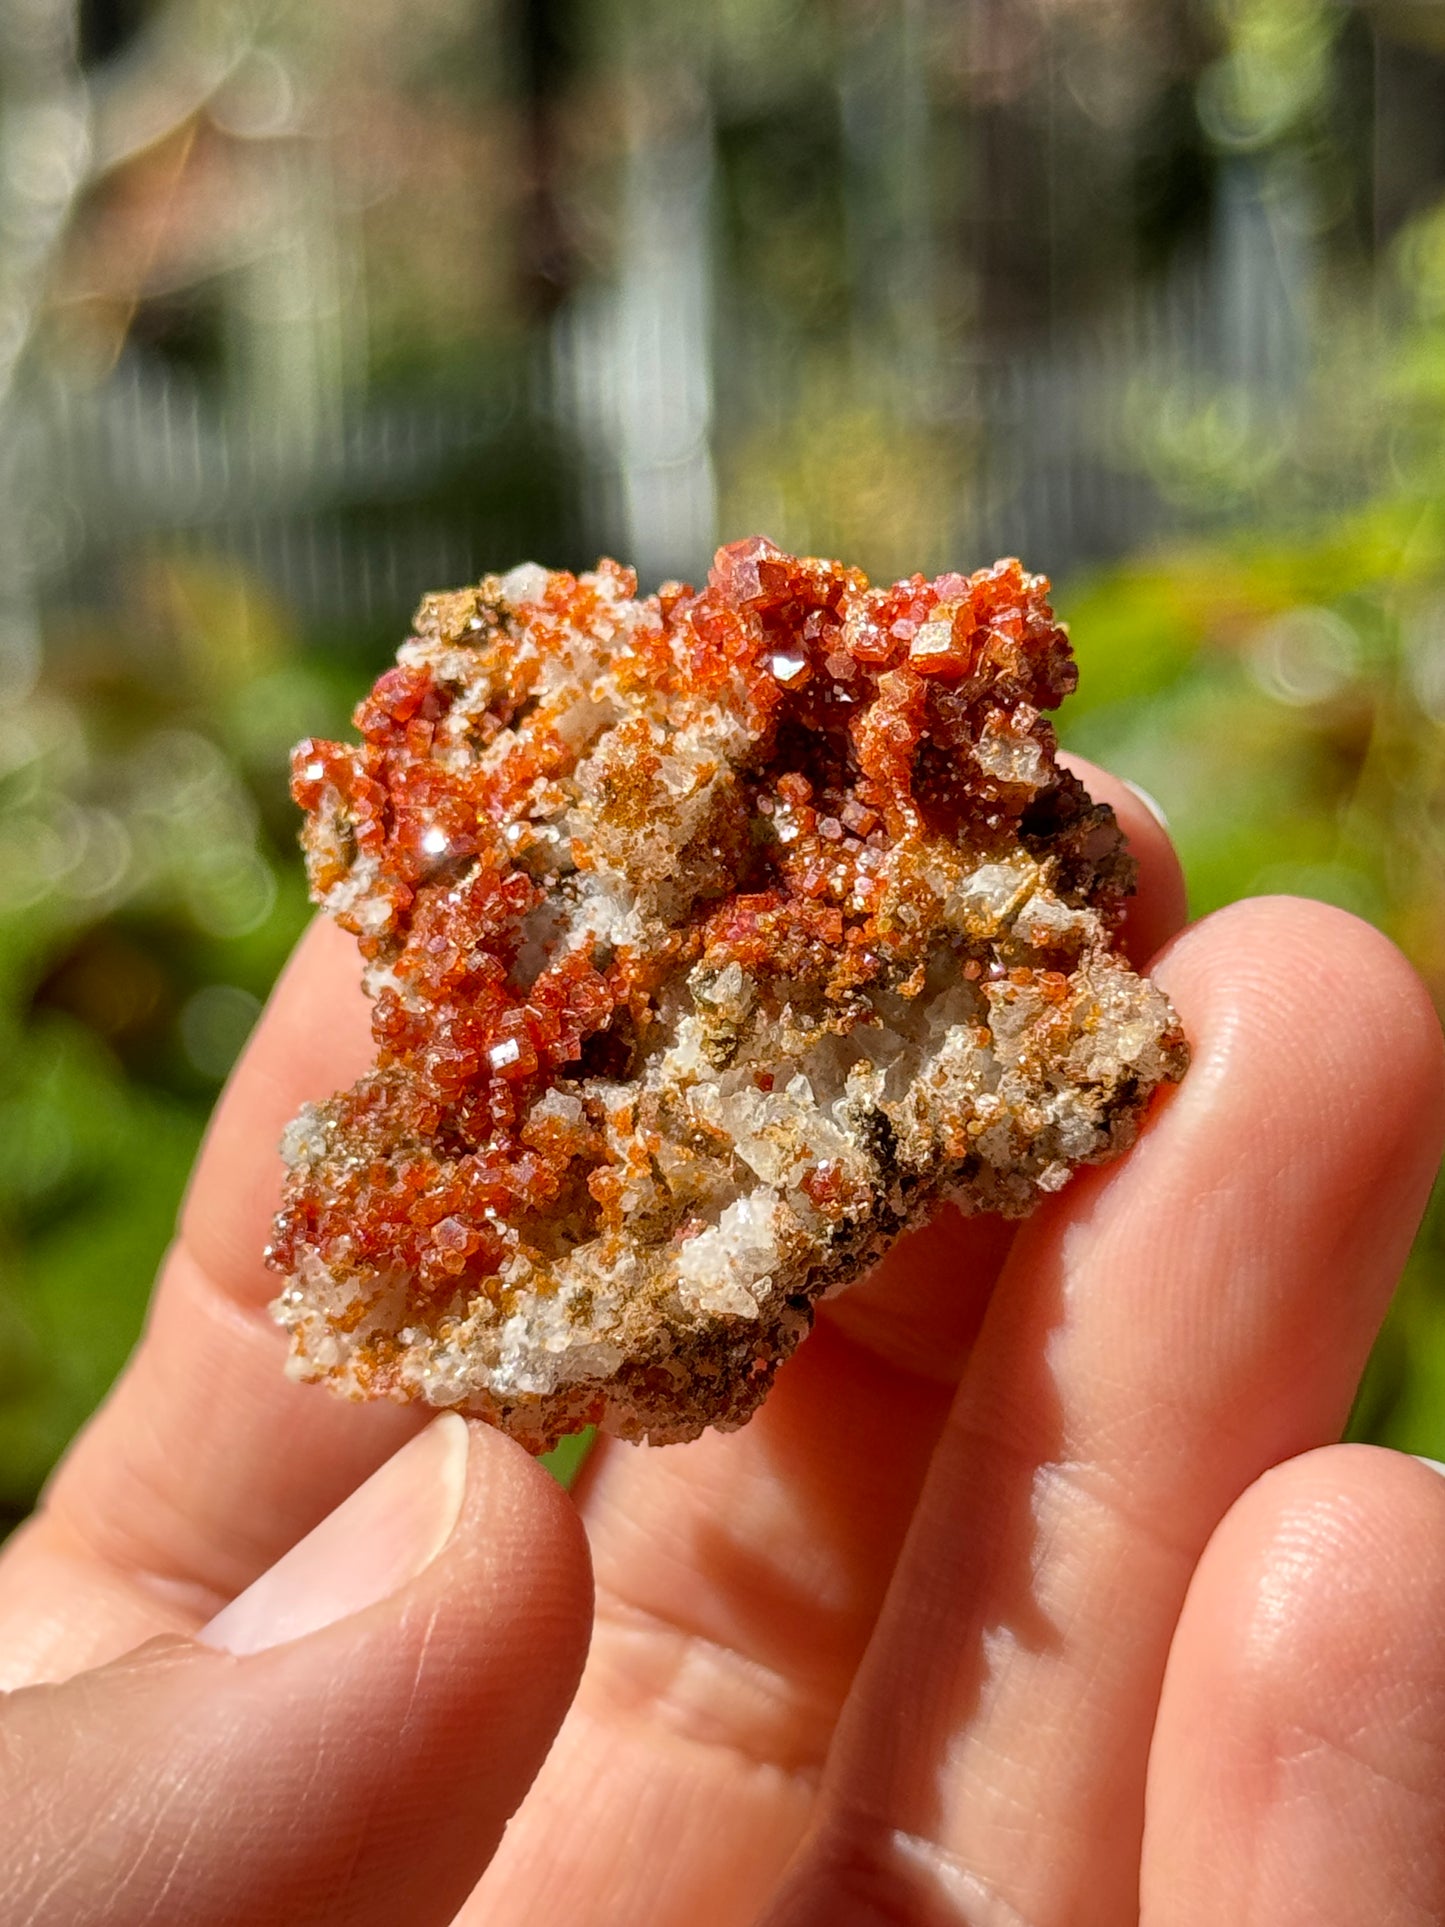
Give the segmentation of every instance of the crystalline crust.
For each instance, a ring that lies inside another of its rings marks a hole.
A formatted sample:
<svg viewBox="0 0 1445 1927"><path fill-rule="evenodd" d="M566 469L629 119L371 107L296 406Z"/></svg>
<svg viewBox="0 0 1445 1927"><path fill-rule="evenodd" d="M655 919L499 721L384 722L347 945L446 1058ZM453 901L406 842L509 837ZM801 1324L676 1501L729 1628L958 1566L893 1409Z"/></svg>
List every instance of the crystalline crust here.
<svg viewBox="0 0 1445 1927"><path fill-rule="evenodd" d="M608 560L580 578L530 565L422 603L414 634L355 714L361 744L302 743L292 767L313 895L361 944L377 1063L352 1089L306 1107L286 1132L287 1188L268 1259L287 1279L274 1311L292 1336L292 1371L354 1395L417 1399L481 1414L537 1451L584 1423L659 1443L745 1422L810 1324L815 1299L850 1280L942 1198L1013 1216L1132 1140L1153 1086L1183 1074L1187 1051L1171 1006L1113 947L1133 871L1112 815L1057 765L1048 710L1073 688L1077 671L1040 579L1017 564L873 587L857 569L788 555L759 537L721 549L701 593L674 584L638 600L634 575Z"/></svg>

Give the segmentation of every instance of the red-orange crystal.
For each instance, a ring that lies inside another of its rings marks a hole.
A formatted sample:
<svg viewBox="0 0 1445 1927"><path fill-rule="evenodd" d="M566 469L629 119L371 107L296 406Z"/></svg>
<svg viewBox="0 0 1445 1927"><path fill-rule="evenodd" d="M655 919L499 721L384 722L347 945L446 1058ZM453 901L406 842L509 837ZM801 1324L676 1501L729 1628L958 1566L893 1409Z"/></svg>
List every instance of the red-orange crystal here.
<svg viewBox="0 0 1445 1927"><path fill-rule="evenodd" d="M1061 1049L1081 956L1106 952L1132 878L1113 822L1056 763L1049 711L1073 688L1077 673L1042 579L1009 560L987 570L871 586L862 572L752 539L722 548L700 593L677 584L639 601L631 572L605 560L591 576L529 569L424 603L414 637L355 713L359 745L304 741L292 763L314 894L359 941L374 999L375 1071L297 1121L287 1148L294 1169L268 1258L292 1282L279 1304L305 1376L331 1376L352 1392L428 1397L496 1417L535 1446L588 1417L652 1437L689 1436L703 1421L740 1422L806 1324L811 1293L922 1208L878 1201L878 1166L818 1157L783 1183L710 1117L745 1085L779 1131L778 1076L822 1078L854 1076L828 1103L846 1137L871 1029L908 1042L900 1010L933 1008L946 979L987 1034L1001 979ZM754 1255L778 1252L750 1312L685 1246L725 1218ZM1079 1155L1117 1148L1150 1083L1183 1067L1178 1030L1153 992L1155 1052ZM993 1162L976 1201L1020 1210L1060 1162L1020 1150ZM919 1160L912 1191L928 1202L972 1161L957 1119ZM996 915L1015 882L1013 917L1039 903L1030 937ZM515 1363L528 1342L561 1372ZM717 1018L717 984L738 1010ZM709 1407L707 1343L718 1361Z"/></svg>

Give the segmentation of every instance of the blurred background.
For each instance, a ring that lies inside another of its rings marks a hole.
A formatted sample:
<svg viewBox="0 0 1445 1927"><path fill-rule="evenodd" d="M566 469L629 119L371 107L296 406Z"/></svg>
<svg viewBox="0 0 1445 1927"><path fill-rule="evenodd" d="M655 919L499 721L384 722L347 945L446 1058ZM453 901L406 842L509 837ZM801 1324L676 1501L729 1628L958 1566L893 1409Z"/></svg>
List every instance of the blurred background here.
<svg viewBox="0 0 1445 1927"><path fill-rule="evenodd" d="M976 565L1013 551L1052 576L1083 665L1064 740L1147 786L1172 818L1199 912L1246 893L1284 888L1336 901L1382 925L1445 993L1445 4L1413 0L723 0L695 9L653 0L5 0L0 13L0 1343L0 1527L15 1520L131 1345L206 1115L307 912L283 773L295 737L334 731L402 635L420 594L526 557L578 568L609 551L660 577L700 578L716 540L755 531L886 574ZM1355 1413L1356 1432L1445 1458L1445 1217L1430 1218Z"/></svg>

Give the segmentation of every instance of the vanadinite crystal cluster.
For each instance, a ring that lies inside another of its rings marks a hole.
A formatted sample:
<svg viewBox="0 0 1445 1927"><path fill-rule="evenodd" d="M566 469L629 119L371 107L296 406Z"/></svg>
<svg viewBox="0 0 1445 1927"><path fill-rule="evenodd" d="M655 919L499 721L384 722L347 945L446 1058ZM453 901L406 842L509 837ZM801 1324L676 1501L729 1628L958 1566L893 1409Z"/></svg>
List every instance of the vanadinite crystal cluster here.
<svg viewBox="0 0 1445 1927"><path fill-rule="evenodd" d="M351 1089L304 1108L282 1145L290 1174L268 1259L287 1281L276 1303L298 1374L358 1395L422 1400L487 1417L536 1450L589 1421L624 1436L671 1442L746 1420L809 1325L817 1297L848 1282L941 1199L1014 1215L1132 1140L1152 1087L1183 1072L1187 1052L1171 1006L1114 948L1133 869L1112 815L1056 764L1051 710L1077 677L1043 580L1017 564L872 587L861 571L750 540L722 548L700 593L676 583L638 599L634 574L608 560L580 578L530 565L422 603L413 635L355 714L360 743L303 742L293 764L314 897L359 943L373 1008L376 1066Z"/></svg>

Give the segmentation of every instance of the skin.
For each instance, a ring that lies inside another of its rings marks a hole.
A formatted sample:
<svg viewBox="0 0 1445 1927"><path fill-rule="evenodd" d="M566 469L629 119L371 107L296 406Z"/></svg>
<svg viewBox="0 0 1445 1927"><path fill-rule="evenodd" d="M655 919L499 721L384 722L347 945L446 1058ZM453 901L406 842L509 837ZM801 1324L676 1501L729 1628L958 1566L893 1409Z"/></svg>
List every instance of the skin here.
<svg viewBox="0 0 1445 1927"><path fill-rule="evenodd" d="M510 1441L472 1425L455 1522L433 1561L340 1613L327 1588L389 1536L327 1517L418 1430L423 1414L347 1404L284 1379L261 1250L279 1179L273 1144L300 1100L353 1078L369 1054L352 946L321 925L302 944L218 1110L135 1358L0 1564L0 1880L14 1924L592 1922L1009 1927L1320 1927L1445 1921L1445 1480L1420 1462L1335 1441L1433 1179L1445 1126L1445 1060L1426 992L1383 937L1338 911L1286 898L1242 903L1184 931L1180 877L1164 833L1132 792L1087 772L1124 820L1145 872L1127 938L1177 1002L1196 1057L1124 1160L1079 1177L1017 1230L945 1214L823 1314L762 1413L741 1433L658 1451L602 1445L570 1501ZM275 1598L278 1560L296 1545L287 1595L314 1628L237 1655L195 1637L231 1599ZM393 1461L401 1534L437 1513L438 1458Z"/></svg>

